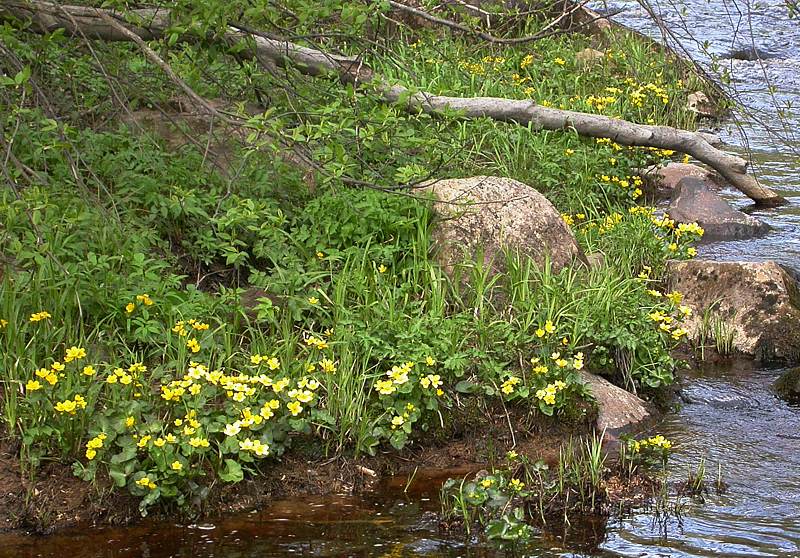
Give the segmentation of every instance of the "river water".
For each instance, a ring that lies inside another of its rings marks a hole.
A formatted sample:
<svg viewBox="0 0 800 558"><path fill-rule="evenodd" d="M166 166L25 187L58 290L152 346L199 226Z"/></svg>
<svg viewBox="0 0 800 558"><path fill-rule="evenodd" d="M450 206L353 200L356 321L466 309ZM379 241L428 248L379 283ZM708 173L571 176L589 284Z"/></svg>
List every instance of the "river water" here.
<svg viewBox="0 0 800 558"><path fill-rule="evenodd" d="M444 536L438 531L436 488L410 495L394 489L360 497L336 496L279 502L257 513L235 516L212 524L190 525L145 524L125 529L76 530L53 537L0 536L0 558L130 558L255 558L276 556L441 557L537 556L542 557L690 557L733 556L800 557L800 408L777 398L772 387L781 370L754 370L741 363L729 367L693 372L686 382L679 409L667 415L657 429L676 444L670 476L680 480L703 459L712 478L720 470L729 488L721 495L709 494L702 503L684 499L680 512L657 515L646 509L608 524L581 524L568 533L542 533L530 546L508 553L473 540ZM720 67L732 74L729 89L746 107L718 131L725 141L754 163L760 179L790 200L789 206L752 212L772 225L774 231L761 239L703 245L700 256L715 259L775 260L800 268L800 116L789 114L786 103L800 103L800 22L790 20L782 0L768 0L750 4L748 0L659 0L652 8L692 55L710 67L711 56L718 56ZM659 29L637 1L609 2L603 9L624 9L614 19L659 39ZM726 59L727 52L743 47L756 47L770 58L753 61ZM723 193L735 205L750 210L748 200L731 189Z"/></svg>

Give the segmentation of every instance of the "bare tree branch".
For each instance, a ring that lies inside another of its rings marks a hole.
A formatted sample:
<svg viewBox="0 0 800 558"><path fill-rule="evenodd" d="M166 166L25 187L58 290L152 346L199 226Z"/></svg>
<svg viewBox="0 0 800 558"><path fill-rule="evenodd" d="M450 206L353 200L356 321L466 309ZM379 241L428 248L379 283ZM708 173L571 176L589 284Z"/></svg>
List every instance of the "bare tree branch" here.
<svg viewBox="0 0 800 558"><path fill-rule="evenodd" d="M484 117L499 121L510 122L545 130L572 130L583 136L611 139L621 145L651 147L684 152L714 168L731 184L760 205L778 205L786 202L783 197L761 184L751 175L747 174L747 161L715 148L701 134L665 126L644 125L605 116L557 109L541 106L531 101L488 97L465 98L442 96L424 92L416 92L402 85L390 84L376 74L358 58L335 55L282 40L246 33L231 27L225 37L232 41L249 40L257 59L268 59L280 66L293 66L303 73L314 75L334 73L344 82L372 86L388 102L404 105L407 110L417 110L433 114L456 114L469 118ZM163 10L132 10L132 14L149 15L147 28L125 25L127 34L106 20L114 15L106 10L68 6L56 8L54 4L42 1L22 2L12 0L0 5L0 17L8 14L32 19L37 28L47 30L63 28L72 33L77 32L75 24L60 13L61 9L70 11L85 35L110 40L130 40L129 32L142 39L158 37L164 31L168 13Z"/></svg>

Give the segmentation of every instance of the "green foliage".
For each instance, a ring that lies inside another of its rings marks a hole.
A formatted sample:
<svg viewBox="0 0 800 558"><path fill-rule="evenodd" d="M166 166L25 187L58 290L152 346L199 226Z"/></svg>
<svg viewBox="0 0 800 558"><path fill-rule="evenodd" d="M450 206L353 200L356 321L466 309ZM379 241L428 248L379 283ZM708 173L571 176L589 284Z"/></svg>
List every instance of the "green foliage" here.
<svg viewBox="0 0 800 558"><path fill-rule="evenodd" d="M42 36L26 31L24 24L3 24L0 39L18 54L0 80L0 128L14 158L5 171L12 187L0 192L0 254L4 254L0 298L0 372L5 430L22 442L21 460L32 472L43 459L72 463L76 475L90 482L104 476L141 499L141 511L173 503L185 510L203 501L214 482L235 483L261 472L297 440L322 444L327 452L374 453L383 447L424 443L477 408L501 404L521 412L571 421L585 415L590 397L579 376L585 367L629 386L657 388L670 383L675 364L668 352L684 335L679 294L658 291L666 258L689 257L699 231L667 224L634 204L642 195L632 169L675 155L481 119L464 120L457 114L437 118L383 103L372 86L345 84L331 77L307 78L289 68L272 73L244 55L247 45L220 45L214 41L231 23L318 38L326 48L354 54L377 42L361 40L384 29L375 3L296 1L286 10L277 2L172 2L171 30L154 45L185 82L241 122L241 130L187 115L185 98L132 44L92 42L92 47L60 31ZM561 36L501 51L463 39L405 30L391 40L395 62L368 49L364 59L391 80L445 94L500 95L657 123L692 123L679 98L698 87L626 35L599 65L579 70L574 53L587 45L583 37ZM447 277L432 258L430 205L413 187L429 178L497 173L524 181L550 196L586 250L604 253L609 264L599 269L553 271L512 255L498 276L480 262L466 262L459 277ZM495 472L492 485L460 484L462 507L471 522L477 505L491 504L497 514L485 522L490 537L511 541L530 534L517 501L526 497L509 472ZM565 459L561 479L583 495L594 495L599 464L588 449L584 460ZM526 467L526 482L544 484L543 467ZM254 286L262 289L254 305L242 302ZM127 2L104 2L126 14ZM531 17L531 32L543 23Z"/></svg>

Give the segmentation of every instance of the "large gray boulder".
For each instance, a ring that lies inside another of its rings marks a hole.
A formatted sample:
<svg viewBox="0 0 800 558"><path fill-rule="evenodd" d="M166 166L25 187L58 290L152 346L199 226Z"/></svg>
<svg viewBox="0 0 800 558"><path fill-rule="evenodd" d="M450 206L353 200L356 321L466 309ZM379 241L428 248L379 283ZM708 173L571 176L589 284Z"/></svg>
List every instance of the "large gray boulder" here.
<svg viewBox="0 0 800 558"><path fill-rule="evenodd" d="M556 272L577 260L586 265L586 260L572 232L553 205L538 191L516 180L501 177L479 176L470 178L437 180L426 185L422 189L434 195L433 208L437 218L433 234L436 259L448 273L465 260L471 260L482 254L484 262L497 272L505 270L504 250L528 256L541 267L547 258Z"/></svg>
<svg viewBox="0 0 800 558"><path fill-rule="evenodd" d="M694 260L690 261L670 261L667 266L668 288L683 293L683 303L692 309L692 315L683 323L691 340L709 342L714 336L714 326L732 336L732 348L763 363L780 362L798 362L800 358L800 287L791 272L775 262L726 262Z"/></svg>
<svg viewBox="0 0 800 558"><path fill-rule="evenodd" d="M680 223L698 223L705 231L704 240L729 240L749 238L767 233L770 229L769 225L732 207L716 193L710 190L705 182L693 177L686 177L680 181L675 191L667 212L671 218Z"/></svg>
<svg viewBox="0 0 800 558"><path fill-rule="evenodd" d="M633 430L652 417L647 403L637 396L615 385L603 378L585 371L581 371L581 380L589 386L589 390L595 399L598 407L598 414L596 425L597 431L604 431L614 437Z"/></svg>

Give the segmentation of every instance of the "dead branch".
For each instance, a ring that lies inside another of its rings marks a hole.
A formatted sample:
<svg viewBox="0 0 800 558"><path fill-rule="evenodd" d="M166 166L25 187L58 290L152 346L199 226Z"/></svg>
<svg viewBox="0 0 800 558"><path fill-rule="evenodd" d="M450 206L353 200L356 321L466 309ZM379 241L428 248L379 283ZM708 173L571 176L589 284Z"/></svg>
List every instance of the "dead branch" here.
<svg viewBox="0 0 800 558"><path fill-rule="evenodd" d="M510 122L545 130L572 130L582 136L611 139L621 145L649 147L684 152L714 168L731 184L760 205L778 205L786 202L783 197L760 184L747 171L748 163L743 159L715 148L701 134L665 126L644 125L605 116L551 108L538 105L533 101L486 97L466 98L442 96L424 92L416 92L402 85L390 84L377 75L358 58L334 55L286 41L247 33L231 27L225 37L229 40L244 40L250 43L258 60L268 59L280 66L291 66L308 75L335 74L346 83L370 85L388 102L402 104L409 110L417 110L433 114L456 114L468 118L488 118L499 121ZM7 0L0 7L0 17L30 18L37 30L48 31L62 28L71 33L77 32L76 23L85 35L108 40L130 40L128 34L111 25L101 16L114 17L114 13L104 10L72 6L61 6L38 0L27 2ZM167 10L131 10L147 23L144 27L125 24L126 29L144 39L160 37L166 27ZM67 10L73 15L73 22L64 17L59 10Z"/></svg>

